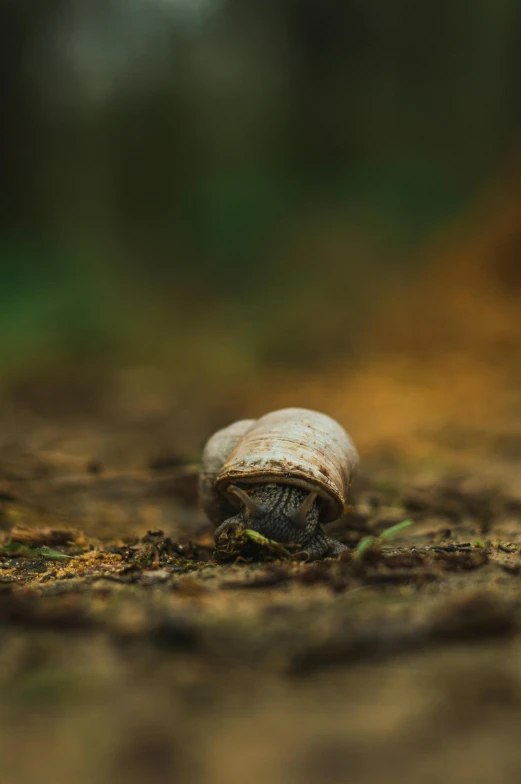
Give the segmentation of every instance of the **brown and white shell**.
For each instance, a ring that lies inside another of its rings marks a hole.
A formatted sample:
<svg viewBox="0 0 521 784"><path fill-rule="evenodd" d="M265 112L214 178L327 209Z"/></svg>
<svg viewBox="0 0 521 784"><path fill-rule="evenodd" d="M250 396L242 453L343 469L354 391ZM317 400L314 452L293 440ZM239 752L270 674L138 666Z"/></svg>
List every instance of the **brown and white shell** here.
<svg viewBox="0 0 521 784"><path fill-rule="evenodd" d="M358 456L355 446L343 428L332 418L320 412L298 408L288 408L269 413L257 420L240 420L214 434L207 443L204 451L199 486L201 505L215 527L237 512L237 498L226 490L231 485L245 485L263 483L279 483L295 485L311 491L317 491L320 499L320 522L327 522L339 518L344 512L352 476L358 465Z"/></svg>

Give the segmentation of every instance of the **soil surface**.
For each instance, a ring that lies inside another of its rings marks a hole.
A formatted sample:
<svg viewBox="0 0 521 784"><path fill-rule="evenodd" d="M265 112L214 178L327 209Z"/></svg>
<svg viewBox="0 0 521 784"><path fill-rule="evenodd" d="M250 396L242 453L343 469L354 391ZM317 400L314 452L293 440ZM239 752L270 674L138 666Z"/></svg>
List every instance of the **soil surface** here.
<svg viewBox="0 0 521 784"><path fill-rule="evenodd" d="M186 437L186 423L152 429L130 419L125 428L93 418L81 424L10 412L0 450L0 683L0 781L9 784L42 781L110 784L148 782L313 784L317 782L517 782L521 755L518 734L521 693L521 499L516 482L491 482L489 461L468 471L444 461L399 462L382 449L369 454L353 489L351 515L327 527L329 533L351 546L340 558L309 563L259 551L260 561L216 562L211 528L196 504L197 453L190 463L186 443L202 443L215 424L202 418L192 425L197 437ZM391 540L377 539L380 532L408 518L414 523ZM356 544L369 535L377 538L360 553Z"/></svg>

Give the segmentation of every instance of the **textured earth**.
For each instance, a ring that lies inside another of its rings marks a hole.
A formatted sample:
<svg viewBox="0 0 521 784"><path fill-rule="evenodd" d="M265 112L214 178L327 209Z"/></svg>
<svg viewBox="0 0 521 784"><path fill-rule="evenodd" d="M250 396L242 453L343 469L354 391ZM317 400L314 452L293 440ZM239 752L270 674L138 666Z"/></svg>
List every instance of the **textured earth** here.
<svg viewBox="0 0 521 784"><path fill-rule="evenodd" d="M189 435L185 415L169 427L150 428L135 420L122 424L11 413L0 449L1 548L0 553L0 754L3 783L51 781L55 784L166 782L331 782L517 782L521 755L517 734L521 700L521 497L516 482L491 481L489 461L469 472L443 461L404 462L384 449L368 454L352 493L352 514L327 529L351 548L339 558L306 563L260 548L229 564L215 561L211 530L196 505L197 449L190 455L186 444L199 444L224 415L220 410L214 422L195 418ZM379 539L380 532L409 518L414 524L391 539ZM500 457L497 474L506 460L515 477L512 455ZM356 549L366 536L374 536L370 547Z"/></svg>

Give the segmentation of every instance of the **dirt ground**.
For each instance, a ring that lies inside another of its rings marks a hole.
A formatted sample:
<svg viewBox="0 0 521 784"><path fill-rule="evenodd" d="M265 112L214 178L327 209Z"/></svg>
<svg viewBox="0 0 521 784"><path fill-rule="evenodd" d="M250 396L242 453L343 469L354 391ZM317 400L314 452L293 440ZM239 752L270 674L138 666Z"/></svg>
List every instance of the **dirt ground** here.
<svg viewBox="0 0 521 784"><path fill-rule="evenodd" d="M495 456L508 483L490 479L490 459L466 472L446 448L443 461L422 456L407 460L387 442L368 452L352 495L353 512L328 530L353 548L339 559L308 563L276 560L219 564L214 559L211 529L196 506L196 447L227 414L225 405L189 422L185 415L154 425L126 415L111 423L92 414L81 423L72 415L58 418L39 401L40 411L10 408L0 450L2 549L0 559L0 754L2 783L139 782L341 782L406 781L516 782L521 756L517 735L521 695L521 489L515 481L515 456ZM408 518L415 523L392 540L356 555L357 541ZM488 448L475 442L474 454L486 454Z"/></svg>

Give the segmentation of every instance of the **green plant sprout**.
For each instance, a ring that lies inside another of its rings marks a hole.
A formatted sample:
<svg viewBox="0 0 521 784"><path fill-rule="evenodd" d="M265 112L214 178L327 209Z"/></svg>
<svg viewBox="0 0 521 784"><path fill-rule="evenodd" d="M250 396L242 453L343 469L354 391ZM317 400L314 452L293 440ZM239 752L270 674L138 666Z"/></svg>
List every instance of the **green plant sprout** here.
<svg viewBox="0 0 521 784"><path fill-rule="evenodd" d="M390 539L403 530L409 527L413 524L413 520L405 520L386 529L377 536L366 536L360 540L356 548L355 553L358 557L362 557L364 552L377 541L382 540Z"/></svg>
<svg viewBox="0 0 521 784"><path fill-rule="evenodd" d="M0 556L17 557L42 557L48 560L61 561L66 561L70 560L70 556L47 547L34 548L17 542L10 542L0 548Z"/></svg>

